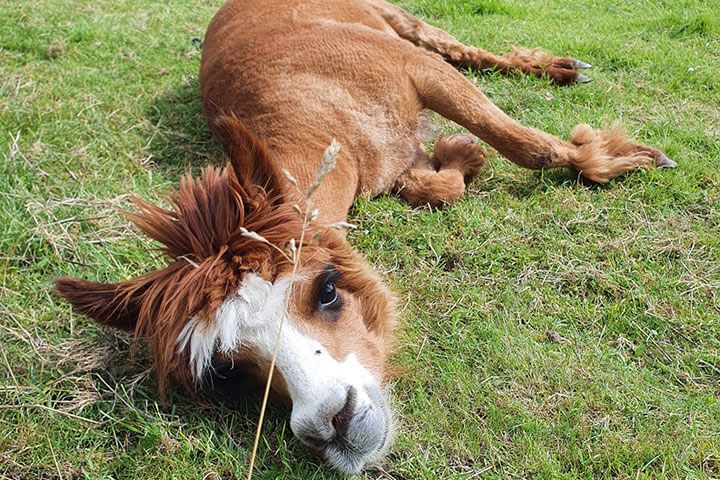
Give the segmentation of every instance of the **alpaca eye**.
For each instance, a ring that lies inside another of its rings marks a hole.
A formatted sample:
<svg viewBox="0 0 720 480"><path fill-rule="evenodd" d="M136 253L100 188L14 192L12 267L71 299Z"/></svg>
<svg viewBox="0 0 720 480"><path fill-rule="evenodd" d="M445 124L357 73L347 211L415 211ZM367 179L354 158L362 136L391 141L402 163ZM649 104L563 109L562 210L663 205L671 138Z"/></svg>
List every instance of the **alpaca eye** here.
<svg viewBox="0 0 720 480"><path fill-rule="evenodd" d="M334 282L328 280L322 287L320 292L319 299L320 305L324 307L332 304L336 302L338 297Z"/></svg>

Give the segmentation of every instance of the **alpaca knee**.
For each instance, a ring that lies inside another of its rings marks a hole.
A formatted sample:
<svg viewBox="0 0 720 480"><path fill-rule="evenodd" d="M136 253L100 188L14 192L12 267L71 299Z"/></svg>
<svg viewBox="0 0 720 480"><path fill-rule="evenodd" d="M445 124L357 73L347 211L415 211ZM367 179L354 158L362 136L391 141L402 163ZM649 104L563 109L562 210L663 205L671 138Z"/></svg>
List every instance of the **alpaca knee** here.
<svg viewBox="0 0 720 480"><path fill-rule="evenodd" d="M431 160L435 169L441 171L448 169L453 169L458 170L462 173L465 184L468 184L477 174L480 171L486 160L486 150L478 144L477 138L471 135L457 134L440 138L436 143L432 158Z"/></svg>

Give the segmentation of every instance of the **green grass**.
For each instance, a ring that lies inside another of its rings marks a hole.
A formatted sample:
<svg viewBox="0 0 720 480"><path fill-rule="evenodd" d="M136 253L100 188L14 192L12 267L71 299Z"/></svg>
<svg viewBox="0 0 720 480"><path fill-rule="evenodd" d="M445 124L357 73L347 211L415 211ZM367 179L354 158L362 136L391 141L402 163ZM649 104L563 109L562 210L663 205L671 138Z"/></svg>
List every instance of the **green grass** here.
<svg viewBox="0 0 720 480"><path fill-rule="evenodd" d="M501 53L514 45L543 47L593 63L592 84L560 89L538 79L467 73L506 112L528 124L565 137L579 121L603 127L618 119L641 141L660 147L680 164L678 170L639 172L601 188L584 185L568 172L527 172L496 156L462 201L442 210L413 209L393 197L357 202L350 219L361 226L350 237L406 302L394 363L405 373L393 383L400 433L382 471L369 471L366 478L720 478L720 45L717 9L704 0L633 1L407 0L402 5L463 40ZM51 293L52 278L66 274L99 280L118 280L147 271L162 262L118 213L129 193L156 200L176 184L181 172L221 158L202 119L197 90L199 54L191 39L201 36L219 2L181 2L13 0L0 4L0 280L0 476L10 478L227 479L244 477L259 404L253 397L230 408L211 399L191 400L176 392L161 402L143 348L76 315ZM337 478L291 436L284 408L273 408L266 423L256 478ZM438 131L459 131L457 126L440 122Z"/></svg>

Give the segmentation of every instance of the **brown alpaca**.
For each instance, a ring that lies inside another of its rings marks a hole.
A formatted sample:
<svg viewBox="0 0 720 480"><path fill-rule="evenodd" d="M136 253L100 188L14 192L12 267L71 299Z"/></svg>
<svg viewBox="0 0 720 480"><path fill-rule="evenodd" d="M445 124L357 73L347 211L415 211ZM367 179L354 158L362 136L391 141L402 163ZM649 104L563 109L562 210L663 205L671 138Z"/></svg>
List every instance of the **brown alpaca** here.
<svg viewBox="0 0 720 480"><path fill-rule="evenodd" d="M396 313L394 297L340 233L328 226L344 219L356 195L376 195L394 190L413 205L440 205L457 199L485 161L485 151L470 134L439 138L431 155L425 153L426 110L433 110L463 126L517 164L532 169L570 167L594 182L604 182L639 167L675 165L658 150L633 143L619 131L602 132L580 124L568 142L517 123L497 108L450 64L547 76L560 85L588 80L577 71L590 66L572 58L558 58L540 50L517 50L501 57L470 47L381 0L271 0L260 2L230 0L217 12L205 36L200 79L204 109L211 129L226 149L230 161L223 170L207 167L198 180L185 175L167 210L136 199L137 212L129 216L142 231L163 244L170 264L164 269L117 284L98 284L65 277L57 281L57 290L82 313L102 323L131 330L149 340L161 390L170 379L188 388L259 382L267 375L280 323L284 321L272 387L276 394L292 402L291 428L298 437L342 471L355 472L378 460L391 442L393 422L386 390L386 359L391 350ZM302 194L316 178L321 154L334 137L342 146L335 165L307 204ZM306 239L296 274L284 251L302 237ZM305 232L298 211L318 210L318 217ZM283 170L297 180L294 186Z"/></svg>

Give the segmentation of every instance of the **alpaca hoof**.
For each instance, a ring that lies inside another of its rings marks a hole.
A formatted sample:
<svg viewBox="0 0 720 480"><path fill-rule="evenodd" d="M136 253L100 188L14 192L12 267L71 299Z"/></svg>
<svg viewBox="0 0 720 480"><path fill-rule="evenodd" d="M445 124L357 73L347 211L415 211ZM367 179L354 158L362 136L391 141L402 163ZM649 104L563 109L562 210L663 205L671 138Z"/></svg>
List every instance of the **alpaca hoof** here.
<svg viewBox="0 0 720 480"><path fill-rule="evenodd" d="M578 60L574 60L574 64L575 68L580 69L588 69L592 67L592 65L588 63Z"/></svg>
<svg viewBox="0 0 720 480"><path fill-rule="evenodd" d="M584 75L580 74L578 74L575 81L577 83L590 83L591 81L592 80L588 77Z"/></svg>
<svg viewBox="0 0 720 480"><path fill-rule="evenodd" d="M677 163L669 158L664 154L661 154L659 160L657 160L656 165L657 168L675 168L677 167Z"/></svg>

